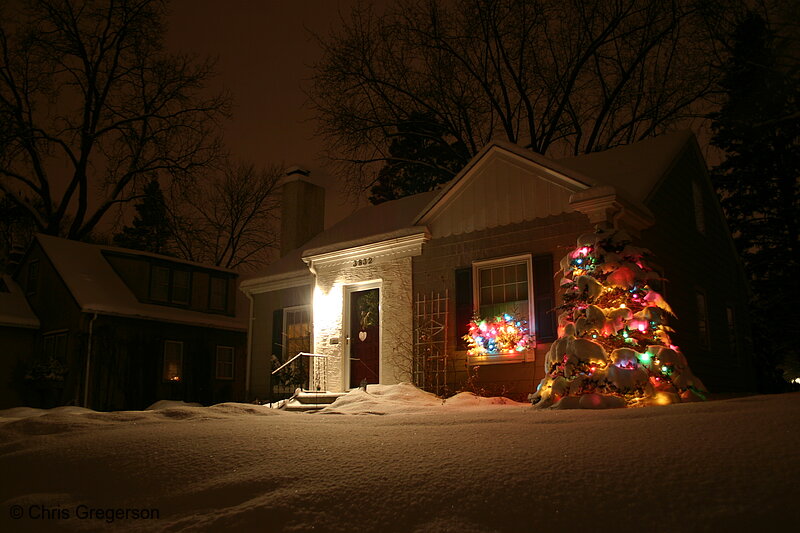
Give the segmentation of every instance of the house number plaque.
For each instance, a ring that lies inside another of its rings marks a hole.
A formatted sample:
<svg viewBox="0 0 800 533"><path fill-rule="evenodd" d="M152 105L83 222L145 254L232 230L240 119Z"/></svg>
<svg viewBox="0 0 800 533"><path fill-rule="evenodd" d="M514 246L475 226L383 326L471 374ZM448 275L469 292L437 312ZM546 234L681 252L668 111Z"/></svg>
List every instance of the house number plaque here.
<svg viewBox="0 0 800 533"><path fill-rule="evenodd" d="M373 257L366 257L368 258L364 258L353 260L353 266L361 266L368 265L373 263Z"/></svg>

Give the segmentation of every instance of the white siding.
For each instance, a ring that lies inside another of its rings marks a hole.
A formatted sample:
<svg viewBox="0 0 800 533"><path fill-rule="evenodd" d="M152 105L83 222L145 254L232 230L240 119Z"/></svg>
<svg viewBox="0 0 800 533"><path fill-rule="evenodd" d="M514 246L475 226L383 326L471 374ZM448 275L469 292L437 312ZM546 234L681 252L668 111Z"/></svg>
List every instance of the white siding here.
<svg viewBox="0 0 800 533"><path fill-rule="evenodd" d="M569 205L569 198L573 191L565 185L555 183L551 177L538 173L533 169L524 167L502 155L496 155L478 166L455 188L444 198L444 202L431 217L428 226L434 238L456 235L574 211Z"/></svg>

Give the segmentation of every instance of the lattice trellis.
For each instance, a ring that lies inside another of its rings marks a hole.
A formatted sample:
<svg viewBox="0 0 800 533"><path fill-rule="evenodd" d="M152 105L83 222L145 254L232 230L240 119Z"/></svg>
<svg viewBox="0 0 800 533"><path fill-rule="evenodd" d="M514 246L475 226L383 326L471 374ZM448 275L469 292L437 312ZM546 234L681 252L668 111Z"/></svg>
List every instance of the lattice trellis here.
<svg viewBox="0 0 800 533"><path fill-rule="evenodd" d="M448 330L447 326L448 308L448 290L443 293L417 294L415 302L415 315L413 377L415 385L424 390L440 395L445 395L447 386L447 346Z"/></svg>

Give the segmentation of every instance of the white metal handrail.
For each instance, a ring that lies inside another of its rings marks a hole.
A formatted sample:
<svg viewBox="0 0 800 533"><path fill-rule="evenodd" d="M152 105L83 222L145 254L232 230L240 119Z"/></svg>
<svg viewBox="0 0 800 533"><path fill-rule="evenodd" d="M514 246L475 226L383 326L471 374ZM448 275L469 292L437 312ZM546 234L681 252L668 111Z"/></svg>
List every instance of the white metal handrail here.
<svg viewBox="0 0 800 533"><path fill-rule="evenodd" d="M282 365L272 372L272 375L274 375L281 370L293 362L301 356L326 358L331 356L328 355L303 352L299 352L299 353Z"/></svg>

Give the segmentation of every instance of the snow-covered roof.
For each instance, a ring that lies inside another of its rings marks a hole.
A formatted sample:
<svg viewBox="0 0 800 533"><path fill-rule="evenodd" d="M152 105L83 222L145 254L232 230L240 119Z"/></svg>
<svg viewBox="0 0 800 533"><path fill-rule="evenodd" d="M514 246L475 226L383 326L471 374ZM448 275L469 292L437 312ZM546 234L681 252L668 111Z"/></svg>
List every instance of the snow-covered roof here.
<svg viewBox="0 0 800 533"><path fill-rule="evenodd" d="M424 231L421 220L441 202L446 201L448 193L482 160L494 152L509 154L540 168L551 178L580 189L609 185L640 210L647 211L644 202L670 168L687 143L694 141L692 131L678 131L605 151L557 160L546 157L506 141L493 141L486 146L451 180L439 189L363 208L357 211L243 282L241 286L246 289L309 271L301 258L311 255L377 242L411 231ZM310 275L307 282L312 282Z"/></svg>
<svg viewBox="0 0 800 533"><path fill-rule="evenodd" d="M208 270L231 273L231 270L208 266L150 253L110 246L96 245L39 234L35 237L83 312L169 322L231 330L246 330L246 313L238 304L235 317L205 313L197 311L140 302L102 254L107 251L151 257L170 262L195 266Z"/></svg>
<svg viewBox="0 0 800 533"><path fill-rule="evenodd" d="M424 228L415 230L413 223L418 213L437 195L439 191L430 191L362 208L316 236L300 247L294 250L241 284L243 288L294 273L309 271L302 258L306 256L378 242L391 238L404 235L411 231L423 231Z"/></svg>
<svg viewBox="0 0 800 533"><path fill-rule="evenodd" d="M39 329L40 324L39 320L30 307L23 291L10 275L2 274L0 277L0 326L7 326Z"/></svg>
<svg viewBox="0 0 800 533"><path fill-rule="evenodd" d="M601 184L613 186L619 193L630 200L644 203L686 145L694 140L694 134L690 131L679 131L643 140L633 144L616 147L608 150L558 160L557 164L592 178Z"/></svg>

